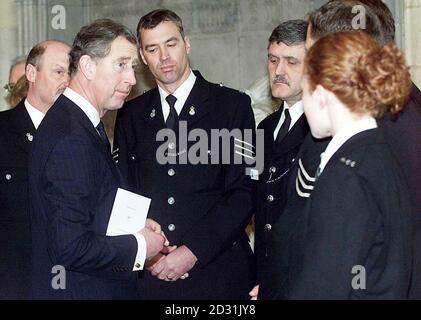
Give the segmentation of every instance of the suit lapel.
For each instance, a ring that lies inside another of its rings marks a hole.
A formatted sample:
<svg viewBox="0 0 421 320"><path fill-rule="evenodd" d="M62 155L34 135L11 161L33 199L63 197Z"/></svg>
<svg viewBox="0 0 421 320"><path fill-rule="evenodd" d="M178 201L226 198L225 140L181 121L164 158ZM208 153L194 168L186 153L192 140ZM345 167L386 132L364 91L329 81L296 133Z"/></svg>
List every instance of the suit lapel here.
<svg viewBox="0 0 421 320"><path fill-rule="evenodd" d="M81 125L87 132L88 136L93 140L93 144L97 150L103 154L111 170L117 181L122 183L122 178L116 166L116 165L111 156L111 150L107 150L97 131L94 127L92 123L83 111L76 104L62 94L61 98L66 100L66 105L68 106L72 113Z"/></svg>
<svg viewBox="0 0 421 320"><path fill-rule="evenodd" d="M187 121L189 127L190 127L206 115L210 111L211 107L209 103L209 90L210 92L209 84L201 75L199 71L195 71L196 79L195 83L183 107L179 116L179 121Z"/></svg>
<svg viewBox="0 0 421 320"><path fill-rule="evenodd" d="M290 130L285 138L281 143L281 148L284 152L288 152L302 142L304 138L307 134L309 130L307 120L304 114L303 114Z"/></svg>
<svg viewBox="0 0 421 320"><path fill-rule="evenodd" d="M189 128L190 127L204 116L210 111L209 98L209 83L201 76L199 72L194 72L197 78L193 87L179 115L179 121L186 121ZM150 98L141 114L146 126L146 132L156 134L157 131L166 128L162 110L160 94L158 88L154 88L150 94Z"/></svg>
<svg viewBox="0 0 421 320"><path fill-rule="evenodd" d="M13 114L10 118L9 131L15 138L13 139L15 143L21 150L27 154L29 154L30 149L36 130L28 113L24 104L24 100L22 100L15 108L13 111Z"/></svg>
<svg viewBox="0 0 421 320"><path fill-rule="evenodd" d="M303 140L309 131L309 127L304 113L290 130L287 135L276 148L275 153L278 155L285 154L298 145L302 143Z"/></svg>
<svg viewBox="0 0 421 320"><path fill-rule="evenodd" d="M268 119L269 121L265 126L264 138L265 140L265 153L268 155L272 155L275 151L274 131L278 124L282 114L282 104L279 109L275 112L272 118Z"/></svg>
<svg viewBox="0 0 421 320"><path fill-rule="evenodd" d="M141 116L147 128L152 132L156 132L162 129L166 128L166 127L163 115L160 97L158 88L151 89L152 90L149 102L146 103L146 107L141 112Z"/></svg>

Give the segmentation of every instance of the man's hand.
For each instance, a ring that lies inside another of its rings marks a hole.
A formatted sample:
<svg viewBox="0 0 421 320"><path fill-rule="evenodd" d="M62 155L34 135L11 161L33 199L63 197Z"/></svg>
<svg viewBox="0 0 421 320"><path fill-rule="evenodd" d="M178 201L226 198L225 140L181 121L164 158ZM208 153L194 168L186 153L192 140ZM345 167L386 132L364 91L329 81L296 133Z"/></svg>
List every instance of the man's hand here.
<svg viewBox="0 0 421 320"><path fill-rule="evenodd" d="M145 266L147 270L152 271L152 270L156 263L160 261L162 259L168 254L173 251L178 247L176 246L167 246L163 248L160 253L159 253L155 256L145 261Z"/></svg>
<svg viewBox="0 0 421 320"><path fill-rule="evenodd" d="M170 252L169 254L160 258L150 269L152 275L156 276L160 279L166 281L175 281L180 278L184 279L188 276L188 272L192 269L195 264L197 260L196 256L185 246L183 245Z"/></svg>
<svg viewBox="0 0 421 320"><path fill-rule="evenodd" d="M259 285L256 285L249 293L249 294L251 298L250 300L257 300L258 296L259 289Z"/></svg>
<svg viewBox="0 0 421 320"><path fill-rule="evenodd" d="M164 233L162 230L161 225L152 219L148 218L145 223L145 228L151 229L150 230L162 235L165 237L165 241L164 246L169 246L169 242Z"/></svg>
<svg viewBox="0 0 421 320"><path fill-rule="evenodd" d="M146 259L150 259L154 257L162 251L164 247L169 245L169 242L162 230L160 225L152 219L147 219L145 225L143 229L138 232L142 234L145 239L147 248L146 253Z"/></svg>

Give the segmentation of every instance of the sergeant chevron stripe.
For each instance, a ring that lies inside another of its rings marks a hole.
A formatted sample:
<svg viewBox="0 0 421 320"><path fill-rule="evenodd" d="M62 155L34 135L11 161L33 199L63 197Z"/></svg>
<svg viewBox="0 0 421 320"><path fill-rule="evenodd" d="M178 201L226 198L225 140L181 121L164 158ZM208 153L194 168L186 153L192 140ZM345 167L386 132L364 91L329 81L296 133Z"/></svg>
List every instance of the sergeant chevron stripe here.
<svg viewBox="0 0 421 320"><path fill-rule="evenodd" d="M315 177L311 177L305 169L304 167L301 159L299 159L299 165L298 172L296 180L296 191L297 193L300 197L309 198L311 194L311 192L314 188L314 184L316 180Z"/></svg>

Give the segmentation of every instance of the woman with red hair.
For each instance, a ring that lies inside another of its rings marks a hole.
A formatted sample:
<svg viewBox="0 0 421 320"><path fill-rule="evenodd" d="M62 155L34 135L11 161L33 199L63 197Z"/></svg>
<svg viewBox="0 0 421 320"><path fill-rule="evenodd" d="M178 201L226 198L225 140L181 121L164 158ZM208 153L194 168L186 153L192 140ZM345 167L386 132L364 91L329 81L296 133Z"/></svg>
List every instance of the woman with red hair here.
<svg viewBox="0 0 421 320"><path fill-rule="evenodd" d="M410 76L401 51L393 43L382 47L365 33L361 32L332 33L320 39L309 51L306 58L304 81L302 85L304 108L314 138L334 137L322 154L314 186L305 212L297 223L293 241L294 249L291 253L291 269L285 288L281 289L284 298L297 299L406 299L409 286L411 257L409 226L410 209L406 186L402 181L400 171L385 140L382 130L378 128L375 118L380 117L386 112L399 113L408 98L411 86Z"/></svg>

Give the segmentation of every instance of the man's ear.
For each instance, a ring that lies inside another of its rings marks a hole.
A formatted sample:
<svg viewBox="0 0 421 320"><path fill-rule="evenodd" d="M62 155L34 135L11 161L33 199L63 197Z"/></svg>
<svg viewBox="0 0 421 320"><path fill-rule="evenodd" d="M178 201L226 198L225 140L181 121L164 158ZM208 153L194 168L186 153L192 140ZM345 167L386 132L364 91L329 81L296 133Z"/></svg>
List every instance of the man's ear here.
<svg viewBox="0 0 421 320"><path fill-rule="evenodd" d="M28 81L34 83L36 79L37 72L37 68L33 65L32 64L28 64L26 67L25 72L26 77Z"/></svg>
<svg viewBox="0 0 421 320"><path fill-rule="evenodd" d="M144 56L143 51L142 49L139 49L139 52L142 60L145 65L149 65L148 64Z"/></svg>
<svg viewBox="0 0 421 320"><path fill-rule="evenodd" d="M184 39L185 44L187 53L188 55L190 52L191 46L189 37L185 36Z"/></svg>
<svg viewBox="0 0 421 320"><path fill-rule="evenodd" d="M84 55L80 58L79 63L79 69L85 77L85 78L89 80L93 80L95 76L97 67L96 63L91 57L87 55Z"/></svg>

